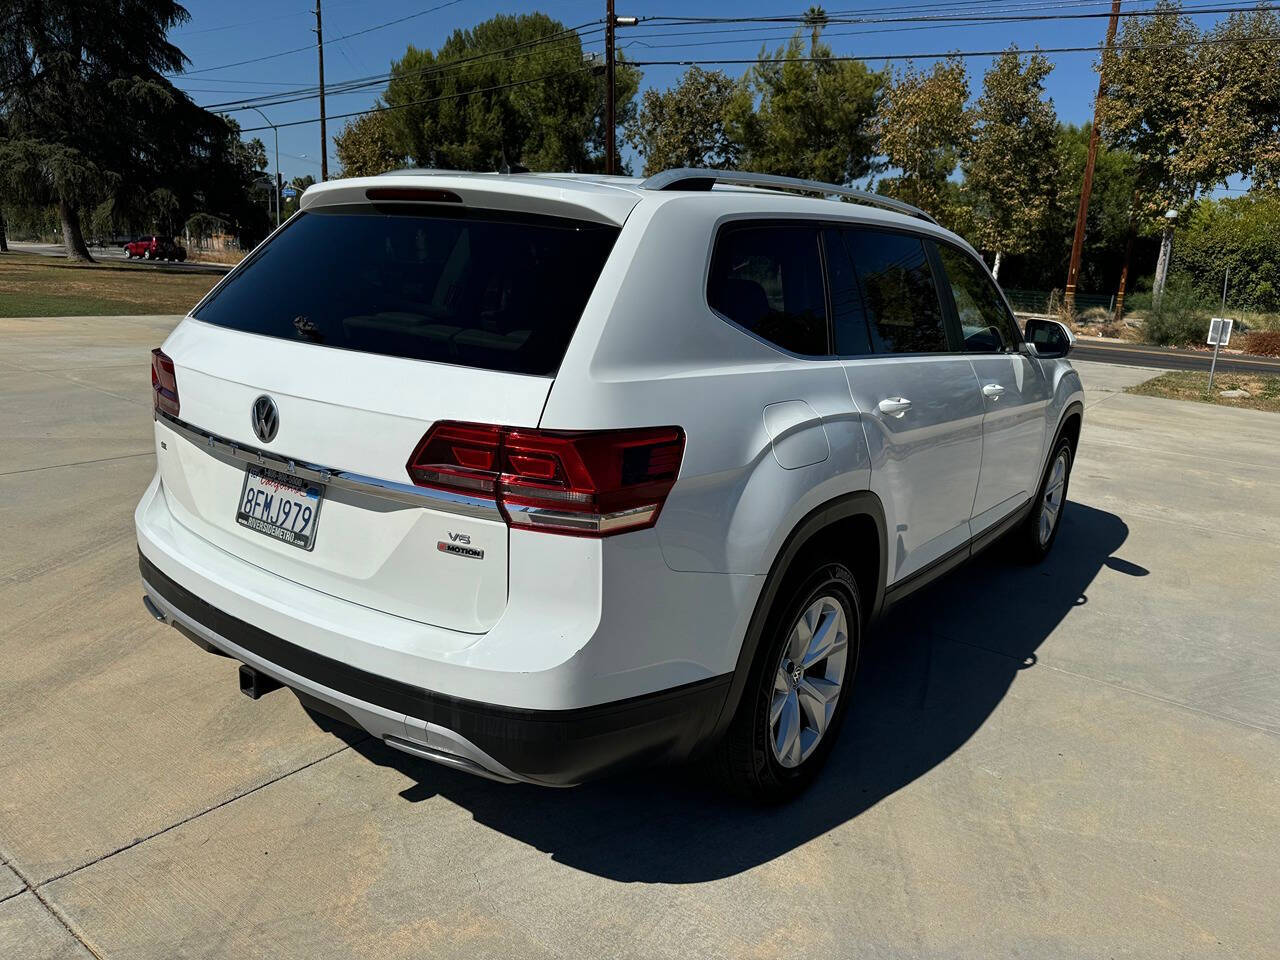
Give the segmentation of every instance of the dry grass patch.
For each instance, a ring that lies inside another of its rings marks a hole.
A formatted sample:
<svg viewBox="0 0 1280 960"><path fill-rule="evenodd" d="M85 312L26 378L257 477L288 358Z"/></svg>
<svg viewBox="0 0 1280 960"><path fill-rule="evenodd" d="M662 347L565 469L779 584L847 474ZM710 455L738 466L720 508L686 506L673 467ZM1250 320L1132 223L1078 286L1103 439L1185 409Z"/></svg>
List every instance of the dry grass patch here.
<svg viewBox="0 0 1280 960"><path fill-rule="evenodd" d="M1275 412L1280 412L1280 375L1220 373L1215 374L1212 396L1208 391L1208 372L1184 371L1169 371L1144 383L1126 388L1126 392L1142 395ZM1222 391L1244 390L1250 395L1246 397L1222 397Z"/></svg>
<svg viewBox="0 0 1280 960"><path fill-rule="evenodd" d="M104 263L79 264L52 257L12 252L0 255L0 317L166 314L184 314L219 280L221 276L142 265Z"/></svg>

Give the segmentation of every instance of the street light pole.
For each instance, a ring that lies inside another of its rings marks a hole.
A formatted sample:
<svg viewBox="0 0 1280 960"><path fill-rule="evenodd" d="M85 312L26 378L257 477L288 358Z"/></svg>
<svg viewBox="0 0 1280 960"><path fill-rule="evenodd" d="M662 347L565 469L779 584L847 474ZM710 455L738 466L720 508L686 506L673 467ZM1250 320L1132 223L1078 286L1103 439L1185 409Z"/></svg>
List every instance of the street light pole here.
<svg viewBox="0 0 1280 960"><path fill-rule="evenodd" d="M278 142L278 129L266 116L261 110L255 107L247 107L258 113L273 131L275 151L275 175L274 182L276 227L279 228L281 221L280 192L281 187Z"/></svg>

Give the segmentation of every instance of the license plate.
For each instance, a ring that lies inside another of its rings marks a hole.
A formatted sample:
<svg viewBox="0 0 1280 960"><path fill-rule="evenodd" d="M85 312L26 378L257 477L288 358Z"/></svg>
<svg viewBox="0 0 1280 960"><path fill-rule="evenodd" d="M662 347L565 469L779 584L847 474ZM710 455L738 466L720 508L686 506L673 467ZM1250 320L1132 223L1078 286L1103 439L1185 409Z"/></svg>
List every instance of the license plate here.
<svg viewBox="0 0 1280 960"><path fill-rule="evenodd" d="M245 478L236 515L237 523L249 529L307 551L313 549L319 512L324 496L324 486L262 467L249 465L246 469Z"/></svg>

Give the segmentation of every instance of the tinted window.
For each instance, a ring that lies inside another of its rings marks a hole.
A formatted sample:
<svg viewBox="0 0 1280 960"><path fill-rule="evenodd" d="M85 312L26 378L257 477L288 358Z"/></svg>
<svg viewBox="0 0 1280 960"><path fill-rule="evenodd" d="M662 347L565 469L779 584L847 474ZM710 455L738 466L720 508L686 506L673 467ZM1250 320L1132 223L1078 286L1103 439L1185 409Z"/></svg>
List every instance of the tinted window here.
<svg viewBox="0 0 1280 960"><path fill-rule="evenodd" d="M938 250L948 278L963 335L965 351L978 352L1006 352L1016 348L1020 340L1016 326L999 291L982 266L968 254L952 246L940 243Z"/></svg>
<svg viewBox="0 0 1280 960"><path fill-rule="evenodd" d="M832 322L836 353L842 357L872 353L871 343L863 297L852 261L845 244L844 231L836 228L827 228L823 234L824 248L826 255L828 281L830 288Z"/></svg>
<svg viewBox="0 0 1280 960"><path fill-rule="evenodd" d="M714 309L737 324L784 349L797 354L815 356L829 354L824 293L817 232L813 227L777 225L727 228L720 233L713 258L707 300Z"/></svg>
<svg viewBox="0 0 1280 960"><path fill-rule="evenodd" d="M467 215L459 211L383 211L370 209L302 213L194 315L200 320L257 334L380 354L540 375L555 373L618 232L617 228L550 218L507 219L497 215Z"/></svg>
<svg viewBox="0 0 1280 960"><path fill-rule="evenodd" d="M884 353L944 352L949 349L940 305L928 257L922 240L909 235L863 229L844 230L847 247L860 282L873 352Z"/></svg>

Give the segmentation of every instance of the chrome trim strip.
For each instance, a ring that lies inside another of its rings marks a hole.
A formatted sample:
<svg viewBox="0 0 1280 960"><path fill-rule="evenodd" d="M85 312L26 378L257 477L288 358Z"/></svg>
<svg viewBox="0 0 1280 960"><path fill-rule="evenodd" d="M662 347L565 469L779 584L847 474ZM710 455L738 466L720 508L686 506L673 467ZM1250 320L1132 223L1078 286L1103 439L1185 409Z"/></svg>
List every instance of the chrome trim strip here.
<svg viewBox="0 0 1280 960"><path fill-rule="evenodd" d="M518 526L533 529L571 529L605 534L620 527L631 526L638 520L649 521L657 510L657 505L646 505L602 515L565 512L552 509L513 504L507 504L506 508L511 521Z"/></svg>
<svg viewBox="0 0 1280 960"><path fill-rule="evenodd" d="M260 466L334 487L427 509L481 519L501 521L502 517L495 501L432 488L426 488L301 461L240 444L203 430L163 412L155 411L155 419L194 444L241 463Z"/></svg>

